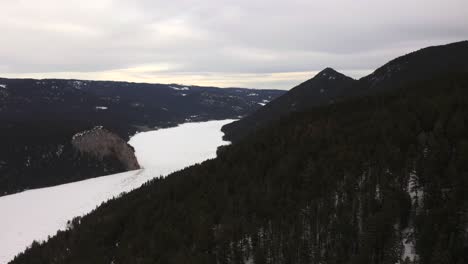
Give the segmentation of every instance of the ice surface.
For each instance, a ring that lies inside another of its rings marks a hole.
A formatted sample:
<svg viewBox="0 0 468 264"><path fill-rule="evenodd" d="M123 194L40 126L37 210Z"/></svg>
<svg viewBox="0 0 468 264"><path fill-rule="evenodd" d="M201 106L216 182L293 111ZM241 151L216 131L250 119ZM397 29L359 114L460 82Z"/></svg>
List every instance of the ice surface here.
<svg viewBox="0 0 468 264"><path fill-rule="evenodd" d="M67 221L77 216L85 215L105 201L120 194L137 188L150 179L159 176L163 176L188 166L215 157L217 146L229 143L222 140L223 133L220 131L222 126L235 120L224 120L198 123L187 123L177 127L147 132L139 133L132 137L129 142L135 149L136 156L143 169L117 174L51 187L31 190L11 195L0 197L0 211L2 215L0 219L0 263L6 263L14 258L14 256L26 249L34 240L39 241L45 240L48 236L52 236L59 230L65 229Z"/></svg>
<svg viewBox="0 0 468 264"><path fill-rule="evenodd" d="M222 121L213 121L197 123L186 123L177 127L140 133L137 134L130 139L129 144L135 148L136 156L142 168L144 168L146 174L149 172L159 175L152 175L152 177L164 175L205 160L216 157L216 151L217 147L229 143L222 140L223 134L220 127L235 120L224 120Z"/></svg>

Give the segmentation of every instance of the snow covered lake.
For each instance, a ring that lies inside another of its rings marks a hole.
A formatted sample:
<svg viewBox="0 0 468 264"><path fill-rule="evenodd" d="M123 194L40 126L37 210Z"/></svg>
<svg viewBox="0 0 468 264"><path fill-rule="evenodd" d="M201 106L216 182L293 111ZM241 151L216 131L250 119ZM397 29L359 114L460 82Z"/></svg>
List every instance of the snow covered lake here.
<svg viewBox="0 0 468 264"><path fill-rule="evenodd" d="M0 197L0 255L0 264L6 263L11 260L19 253L25 250L34 240L39 241L45 240L49 236L53 236L59 230L65 229L67 221L75 217L87 214L103 202L120 194L137 188L147 181L158 176L164 176L188 166L216 157L216 147L229 143L222 140L221 127L235 120L224 120L196 123L186 123L177 127L140 133L132 137L129 142L135 149L136 156L143 169L90 179L82 181L45 188L30 190L11 195Z"/></svg>

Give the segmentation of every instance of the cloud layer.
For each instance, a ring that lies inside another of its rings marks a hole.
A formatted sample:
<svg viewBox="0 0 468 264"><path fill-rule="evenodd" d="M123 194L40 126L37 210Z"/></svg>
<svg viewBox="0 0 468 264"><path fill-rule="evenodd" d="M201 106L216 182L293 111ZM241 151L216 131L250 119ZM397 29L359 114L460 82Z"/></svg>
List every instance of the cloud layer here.
<svg viewBox="0 0 468 264"><path fill-rule="evenodd" d="M360 77L394 57L425 46L441 44L468 38L468 1L464 0L330 0L326 1L298 0L281 1L247 0L205 0L201 1L179 0L170 1L152 0L2 0L0 4L0 33L0 75L14 77L44 77L102 79L225 86L234 86L287 89L310 77L323 68L330 66L354 77Z"/></svg>

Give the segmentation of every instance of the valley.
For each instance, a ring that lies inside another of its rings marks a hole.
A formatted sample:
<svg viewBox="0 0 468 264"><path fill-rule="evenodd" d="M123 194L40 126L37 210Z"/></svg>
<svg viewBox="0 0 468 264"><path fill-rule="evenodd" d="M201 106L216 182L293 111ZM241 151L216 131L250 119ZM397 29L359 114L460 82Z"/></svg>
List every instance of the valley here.
<svg viewBox="0 0 468 264"><path fill-rule="evenodd" d="M125 143L131 136L138 132L176 126L183 123L230 119L237 119L250 113L261 107L261 103L272 101L285 91L269 90L206 87L175 84L160 84L54 79L12 79L0 78L0 147L0 196L29 189L52 186L125 171L137 168L132 151ZM108 141L98 150L94 143ZM85 138L77 137L85 134L89 135Z"/></svg>
<svg viewBox="0 0 468 264"><path fill-rule="evenodd" d="M135 149L135 153L142 169L111 175L45 188L30 190L15 194L0 197L0 212L6 213L7 217L0 217L0 263L7 263L17 254L24 250L34 241L43 241L52 236L59 230L66 230L73 218L87 214L107 200L138 188L146 182L156 177L162 177L191 165L216 157L217 147L229 143L221 139L223 134L220 130L222 126L235 120L222 120L197 123L187 123L171 128L139 133L130 138L129 143Z"/></svg>
<svg viewBox="0 0 468 264"><path fill-rule="evenodd" d="M0 260L0 264L468 264L468 0L330 0L326 1L208 0L201 1L127 0L0 0Z"/></svg>
<svg viewBox="0 0 468 264"><path fill-rule="evenodd" d="M459 264L468 262L468 166L468 40L445 45L423 48L392 60L365 77L355 80L328 68L282 95L237 121L216 125L216 138L225 138L233 142L216 150L216 157L171 173L166 177L156 177L139 188L107 201L90 213L72 220L68 229L60 231L44 243L36 243L12 260L12 264L47 263L150 263L235 264L320 263L429 264L436 263ZM197 157L201 152L185 150L184 137L196 136L188 142L197 148L205 145L196 138L204 136L204 132L181 131L170 135L181 135L139 152L139 143L146 145L159 130L135 135L130 142L135 148L137 159L144 171L164 163L155 152L169 158L168 167L179 162L180 153L172 148L172 141L189 157ZM15 210L10 208L6 212L16 214Z"/></svg>

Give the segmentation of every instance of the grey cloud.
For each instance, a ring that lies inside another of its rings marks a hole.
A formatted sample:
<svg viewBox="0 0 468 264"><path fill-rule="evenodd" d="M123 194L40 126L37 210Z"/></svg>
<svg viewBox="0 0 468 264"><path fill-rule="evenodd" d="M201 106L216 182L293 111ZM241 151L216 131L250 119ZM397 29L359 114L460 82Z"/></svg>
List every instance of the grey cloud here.
<svg viewBox="0 0 468 264"><path fill-rule="evenodd" d="M174 1L86 0L76 1L47 0L39 1L0 1L0 28L2 35L0 42L0 71L7 75L35 73L49 78L60 72L80 72L92 77L115 71L114 75L131 68L135 80L146 74L153 74L155 82L160 74L164 74L165 78L174 77L174 83L185 73L189 76L198 75L220 82L214 75L224 76L236 85L236 76L249 73L258 75L249 85L277 87L294 83L298 80L276 80L271 78L271 73L313 72L329 66L348 72L367 72L394 57L428 45L433 45L466 39L468 35L468 2L464 0L401 0L385 1L381 0L279 1L249 0L225 1L214 0L196 1L184 0ZM237 79L239 85L246 84L244 80ZM149 68L156 65L154 73Z"/></svg>

